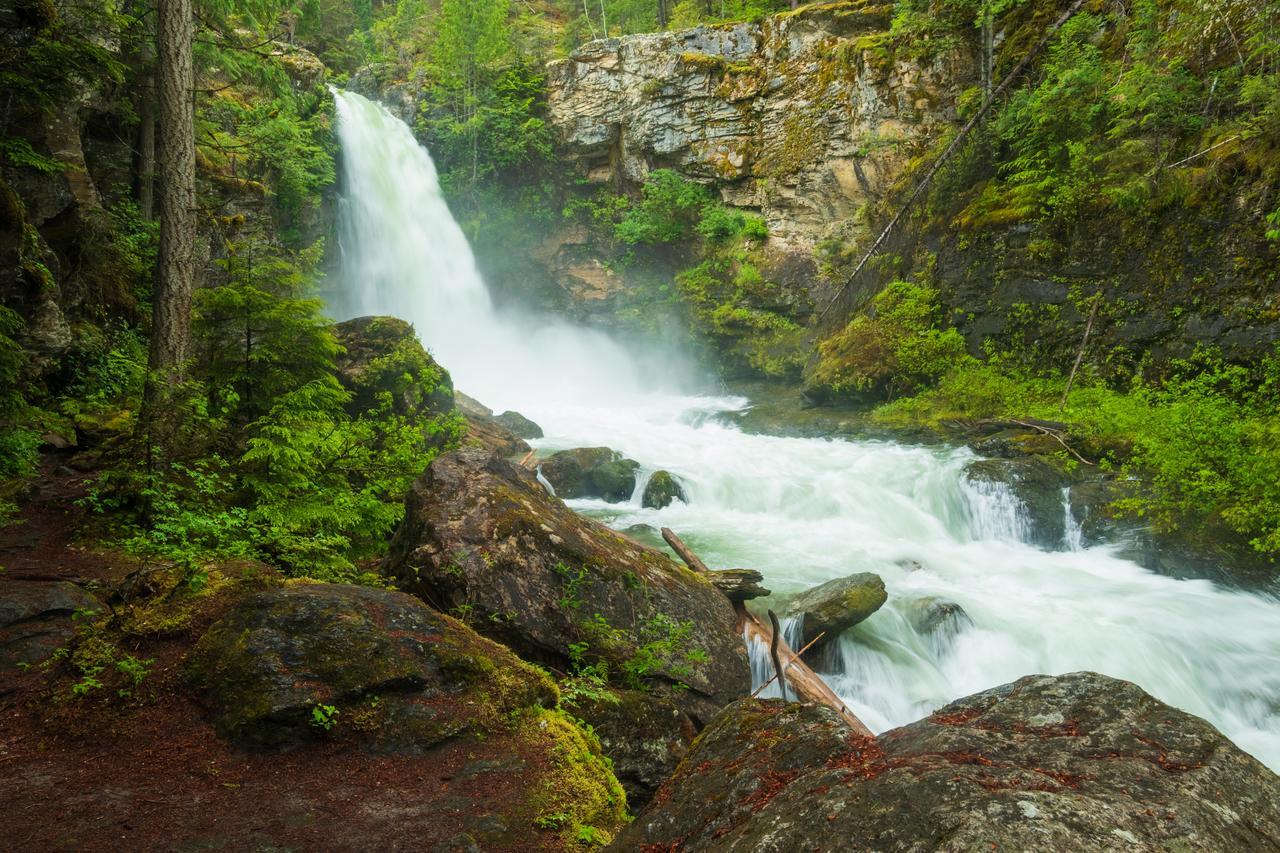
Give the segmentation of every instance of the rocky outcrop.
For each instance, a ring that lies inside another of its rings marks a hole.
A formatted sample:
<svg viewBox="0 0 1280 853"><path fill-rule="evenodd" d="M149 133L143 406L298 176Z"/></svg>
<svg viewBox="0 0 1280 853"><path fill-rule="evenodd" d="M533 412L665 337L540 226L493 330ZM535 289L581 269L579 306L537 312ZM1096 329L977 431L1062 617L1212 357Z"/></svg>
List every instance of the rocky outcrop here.
<svg viewBox="0 0 1280 853"><path fill-rule="evenodd" d="M729 601L706 580L664 556L572 511L541 487L533 473L480 448L466 448L437 457L406 497L406 516L393 538L383 569L399 586L442 608L467 615L478 630L504 643L523 656L568 671L572 657L607 661L612 672L645 682L695 720L705 722L722 706L747 692L750 680L745 651Z"/></svg>
<svg viewBox="0 0 1280 853"><path fill-rule="evenodd" d="M671 474L663 469L652 474L646 484L642 496L642 506L648 508L663 509L676 500L687 503L687 496L680 482Z"/></svg>
<svg viewBox="0 0 1280 853"><path fill-rule="evenodd" d="M77 612L97 612L104 606L94 595L69 582L14 581L5 583L0 601L0 671L37 663L50 657L57 649L66 645L74 638L76 632L73 617Z"/></svg>
<svg viewBox="0 0 1280 853"><path fill-rule="evenodd" d="M390 395L394 411L401 415L425 419L450 413L454 408L454 393L450 374L427 353L410 324L396 317L359 317L339 324L334 329L344 351L336 361L339 380L352 395L351 409L362 412L374 407L379 396L385 393Z"/></svg>
<svg viewBox="0 0 1280 853"><path fill-rule="evenodd" d="M785 616L802 619L803 644L807 645L823 634L822 646L834 640L839 634L866 619L878 610L887 601L887 593L882 579L874 573L860 573L824 583L797 596L788 603Z"/></svg>
<svg viewBox="0 0 1280 853"><path fill-rule="evenodd" d="M538 466L542 474L555 490L556 495L562 499L597 498L612 502L622 502L630 499L635 490L639 465L635 461L622 458L620 454L606 447L581 448L555 453Z"/></svg>
<svg viewBox="0 0 1280 853"><path fill-rule="evenodd" d="M554 707L558 694L548 678L501 647L404 593L362 587L324 584L301 584L257 594L242 602L204 634L189 659L188 676L209 707L219 732L245 745L279 747L311 739L340 722L349 724L376 750L392 752L420 752L459 734L491 726L492 717L535 706Z"/></svg>
<svg viewBox="0 0 1280 853"><path fill-rule="evenodd" d="M1092 673L1076 673L1059 677L1033 676L962 699L915 723L870 739L854 736L827 707L752 700L736 702L711 723L645 812L619 836L612 849L765 850L1007 850L1040 851L1129 849L1203 851L1276 849L1280 834L1280 779L1202 720L1161 703L1133 684Z"/></svg>
<svg viewBox="0 0 1280 853"><path fill-rule="evenodd" d="M535 439L542 438L544 433L539 425L515 411L506 411L501 414L493 417L495 422L509 431L514 435L522 439Z"/></svg>
<svg viewBox="0 0 1280 853"><path fill-rule="evenodd" d="M953 117L955 99L977 70L968 56L952 52L926 64L893 58L886 46L892 6L860 0L844 0L761 20L591 42L548 68L549 112L563 153L577 161L582 172L593 181L637 184L655 168L675 168L687 177L718 184L726 203L761 210L778 242L809 247L824 237L849 235L865 227L860 208L882 196L903 171L912 149L939 132Z"/></svg>

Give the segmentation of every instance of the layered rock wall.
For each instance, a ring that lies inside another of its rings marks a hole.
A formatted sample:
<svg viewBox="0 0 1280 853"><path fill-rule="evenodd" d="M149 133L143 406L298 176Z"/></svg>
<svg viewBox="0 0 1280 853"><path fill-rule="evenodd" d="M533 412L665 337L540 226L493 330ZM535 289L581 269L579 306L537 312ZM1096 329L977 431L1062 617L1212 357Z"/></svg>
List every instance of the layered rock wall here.
<svg viewBox="0 0 1280 853"><path fill-rule="evenodd" d="M959 91L971 84L977 69L971 57L960 51L944 52L927 64L895 58L887 48L891 5L857 1L817 5L760 21L594 41L548 68L549 115L563 153L589 180L622 186L639 184L654 169L671 167L690 179L715 183L726 203L762 212L774 241L802 249L830 237L854 237L866 230L865 207L891 189L912 156L951 124Z"/></svg>

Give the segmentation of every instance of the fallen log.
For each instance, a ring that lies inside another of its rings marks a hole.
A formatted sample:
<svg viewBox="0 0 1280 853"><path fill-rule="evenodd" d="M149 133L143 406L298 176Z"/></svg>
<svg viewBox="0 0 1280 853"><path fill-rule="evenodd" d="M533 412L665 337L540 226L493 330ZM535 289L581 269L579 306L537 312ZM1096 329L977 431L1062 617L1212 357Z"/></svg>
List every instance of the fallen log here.
<svg viewBox="0 0 1280 853"><path fill-rule="evenodd" d="M738 616L738 627L748 642L757 642L776 650L779 673L786 671L790 689L802 700L823 704L834 709L855 732L866 737L874 737L870 729L856 717L822 679L807 666L789 646L778 631L776 638L774 631L746 608L744 602L738 601L732 604ZM705 573L710 571L706 566L670 528L662 528L663 538L694 572Z"/></svg>
<svg viewBox="0 0 1280 853"><path fill-rule="evenodd" d="M778 655L782 669L786 671L790 689L800 699L826 705L834 709L846 723L858 734L868 737L874 736L870 729L856 717L822 679L807 666L790 648L784 639L778 637ZM748 641L759 642L767 647L773 644L773 632L760 619L746 609L745 605L739 603L735 605L744 634Z"/></svg>

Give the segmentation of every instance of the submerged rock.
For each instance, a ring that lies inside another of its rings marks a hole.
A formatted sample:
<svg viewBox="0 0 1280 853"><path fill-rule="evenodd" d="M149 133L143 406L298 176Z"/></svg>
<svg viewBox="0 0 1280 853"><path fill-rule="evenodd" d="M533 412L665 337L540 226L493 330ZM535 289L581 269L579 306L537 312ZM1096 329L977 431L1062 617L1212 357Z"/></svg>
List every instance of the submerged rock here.
<svg viewBox="0 0 1280 853"><path fill-rule="evenodd" d="M1053 548L1062 547L1066 527L1063 491L1071 481L1052 465L1038 457L1025 456L1016 458L978 460L968 465L964 473L970 481L982 487L1006 487L1020 505L1023 520L1027 526L1025 533L1032 544Z"/></svg>
<svg viewBox="0 0 1280 853"><path fill-rule="evenodd" d="M493 421L521 439L535 439L542 438L544 434L539 425L517 412L509 410L493 417Z"/></svg>
<svg viewBox="0 0 1280 853"><path fill-rule="evenodd" d="M906 606L905 615L914 630L932 643L938 651L945 649L960 632L974 623L962 606L955 602L944 598L930 596L910 601Z"/></svg>
<svg viewBox="0 0 1280 853"><path fill-rule="evenodd" d="M401 587L441 607L466 612L480 631L501 641L526 658L568 670L572 646L585 642L587 658L607 661L616 674L635 664L641 646L657 653L640 674L656 692L666 695L695 721L705 721L719 708L748 691L750 679L745 650L730 603L709 581L663 555L572 511L542 488L532 472L479 449L466 448L439 456L409 490L405 516L392 541L383 569Z"/></svg>
<svg viewBox="0 0 1280 853"><path fill-rule="evenodd" d="M920 721L873 738L854 736L829 707L742 699L713 720L651 804L617 839L612 849L767 850L1004 850L1037 851L1136 849L1173 851L1274 850L1280 834L1280 779L1204 721L1159 702L1131 683L1082 671L1058 677L1033 676L959 700Z"/></svg>
<svg viewBox="0 0 1280 853"><path fill-rule="evenodd" d="M882 579L874 573L860 573L826 582L793 598L784 612L787 617L803 617L803 644L809 644L820 634L826 633L818 647L824 646L835 639L839 634L866 619L878 610L887 601L887 593Z"/></svg>
<svg viewBox="0 0 1280 853"><path fill-rule="evenodd" d="M676 499L687 503L687 498L684 490L679 481L671 474L663 469L652 474L645 486L642 498L642 507L660 509L667 507Z"/></svg>
<svg viewBox="0 0 1280 853"><path fill-rule="evenodd" d="M556 453L542 462L540 468L542 474L555 490L557 496L563 499L588 498L599 498L612 502L622 502L630 499L635 490L639 465L635 461L622 458L617 452L605 447L573 449Z"/></svg>
<svg viewBox="0 0 1280 853"><path fill-rule="evenodd" d="M374 588L326 584L301 584L252 595L210 628L197 643L188 663L188 678L209 707L221 734L247 746L282 747L315 737L328 726L314 716L317 708L334 708L330 723L351 723L366 743L380 752L420 752L464 732L485 730L493 716L535 706L554 707L558 694L548 677L501 647L407 594Z"/></svg>
<svg viewBox="0 0 1280 853"><path fill-rule="evenodd" d="M48 659L57 649L66 645L75 635L75 625L72 618L78 611L95 612L102 609L102 603L92 594L69 582L8 581L0 589L0 670L12 669L20 664L29 665Z"/></svg>

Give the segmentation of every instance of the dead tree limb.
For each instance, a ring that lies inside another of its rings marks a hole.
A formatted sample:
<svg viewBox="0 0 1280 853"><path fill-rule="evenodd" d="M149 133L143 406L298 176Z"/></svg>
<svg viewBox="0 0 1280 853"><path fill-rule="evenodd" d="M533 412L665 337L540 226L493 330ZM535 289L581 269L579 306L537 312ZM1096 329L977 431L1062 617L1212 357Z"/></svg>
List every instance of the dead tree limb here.
<svg viewBox="0 0 1280 853"><path fill-rule="evenodd" d="M1092 301L1092 306L1084 330L1080 346L1071 370L1068 379L1058 410L1060 414L1064 411L1066 405L1078 371L1081 365L1102 296L1102 290L1099 288Z"/></svg>
<svg viewBox="0 0 1280 853"><path fill-rule="evenodd" d="M826 631L819 633L815 638L795 653L796 659L799 659L810 648L821 640L825 636ZM749 698L755 698L777 679L776 673L754 691ZM784 671L787 668L783 667Z"/></svg>

